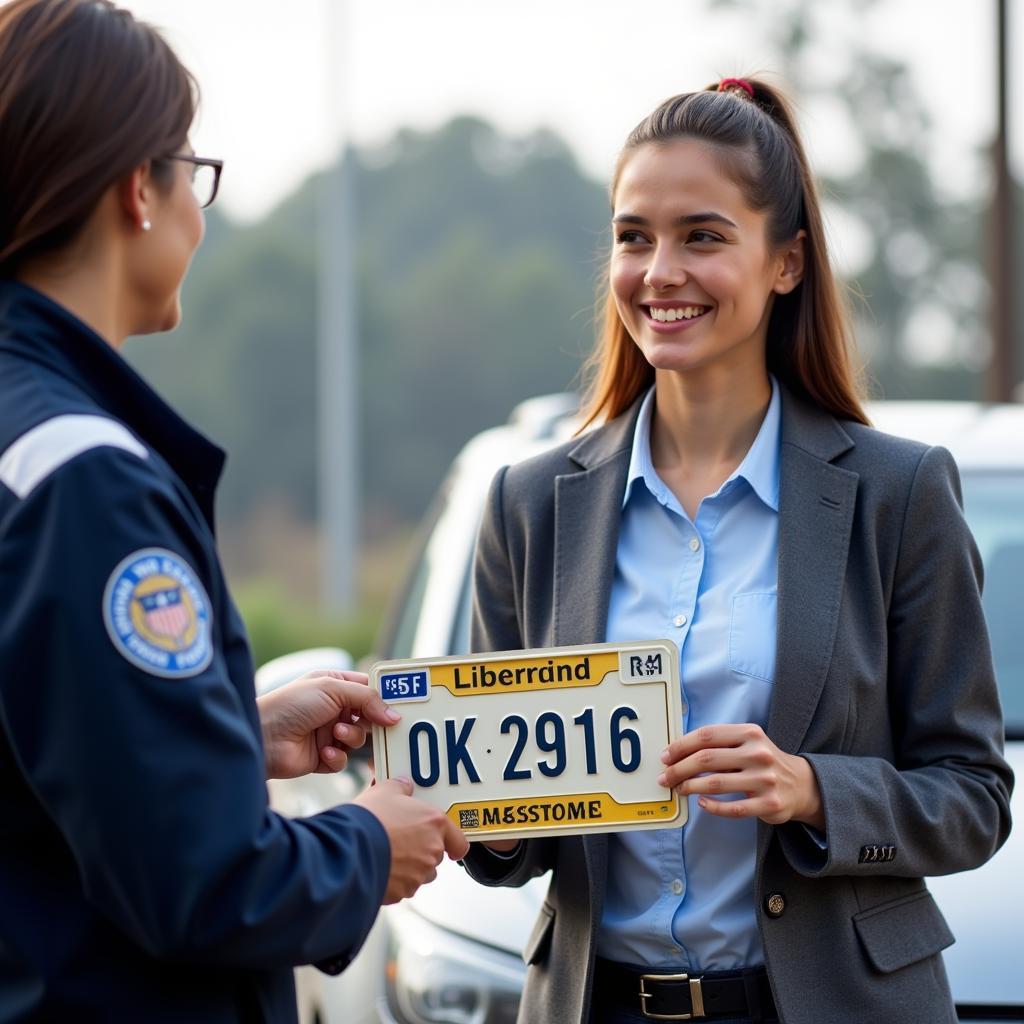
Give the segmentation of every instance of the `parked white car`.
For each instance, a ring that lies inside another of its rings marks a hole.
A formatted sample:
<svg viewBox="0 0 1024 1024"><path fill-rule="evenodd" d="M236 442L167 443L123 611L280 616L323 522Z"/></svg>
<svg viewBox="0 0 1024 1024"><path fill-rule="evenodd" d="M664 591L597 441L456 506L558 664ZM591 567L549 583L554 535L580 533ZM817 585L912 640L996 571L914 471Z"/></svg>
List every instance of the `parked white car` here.
<svg viewBox="0 0 1024 1024"><path fill-rule="evenodd" d="M525 971L520 953L546 891L547 879L538 879L521 889L487 889L470 880L458 866L445 861L436 881L405 902L382 912L362 952L343 975L330 979L306 968L297 973L303 1024L513 1024ZM1019 778L1024 778L1024 407L949 403L892 403L872 405L870 413L879 429L948 447L958 461L963 481L966 512L986 565L985 604L1006 718L1008 756ZM575 398L559 394L532 400L518 407L507 425L481 433L458 455L425 527L422 546L377 650L381 658L433 657L468 652L470 607L470 572L475 536L489 484L496 470L552 446L573 435ZM978 870L928 882L958 940L944 956L962 1021L1024 1021L1024 885L1024 835L1019 827L995 858ZM366 763L355 762L346 773L271 784L275 805L286 814L307 814L351 797L366 780ZM257 681L262 691L313 667L352 663L344 651L322 651L296 654L263 667ZM1012 801L1016 819L1024 818L1023 783Z"/></svg>

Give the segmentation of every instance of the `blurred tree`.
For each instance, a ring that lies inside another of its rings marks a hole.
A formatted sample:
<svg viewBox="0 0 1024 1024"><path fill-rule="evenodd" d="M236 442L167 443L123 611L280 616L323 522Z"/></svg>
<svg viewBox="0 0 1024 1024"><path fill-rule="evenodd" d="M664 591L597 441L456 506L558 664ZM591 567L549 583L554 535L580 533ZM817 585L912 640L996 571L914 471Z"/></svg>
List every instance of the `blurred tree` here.
<svg viewBox="0 0 1024 1024"><path fill-rule="evenodd" d="M564 143L548 131L512 139L476 118L459 118L432 132L402 131L381 148L349 152L356 168L358 216L354 244L358 281L366 529L379 532L418 519L458 447L478 430L502 420L519 400L570 386L593 337L594 286L606 242L607 200L604 189L581 174ZM875 49L857 21L881 1L719 0L717 5L760 19L765 48L784 69L814 149L816 127L840 124L853 160L823 178L832 221L845 224L864 250L848 267L851 283L864 297L853 306L876 392L888 397L979 397L987 350L986 285L981 258L984 195L950 200L937 186L927 158L933 127L906 67ZM185 290L186 324L173 336L131 346L128 353L151 380L231 452L220 512L232 530L283 494L297 517L309 523L315 511L315 339L316 181L310 181L258 225L235 228L213 214Z"/></svg>
<svg viewBox="0 0 1024 1024"><path fill-rule="evenodd" d="M936 129L906 64L874 48L874 35L863 28L868 13L885 14L883 0L840 0L826 5L807 0L719 0L719 7L737 8L758 19L768 51L774 51L800 108L818 112L817 125L831 118L843 124L848 148L859 157L852 168L822 178L827 203L856 228L870 250L851 276L858 340L868 362L873 394L886 398L980 398L990 346L987 318L988 291L982 245L986 215L983 177L975 195L955 200L940 195L928 156ZM981 154L964 154L976 162L982 177L986 169Z"/></svg>
<svg viewBox="0 0 1024 1024"><path fill-rule="evenodd" d="M595 252L608 218L603 191L581 175L564 143L546 131L511 140L479 120L462 117L435 134L402 133L385 151L365 157L357 188L363 227L358 245L365 391L363 438L369 503L377 515L419 516L453 455L473 433L502 420L520 399L570 386L592 337Z"/></svg>
<svg viewBox="0 0 1024 1024"><path fill-rule="evenodd" d="M547 131L511 139L480 120L462 117L433 133L402 132L382 149L350 154L357 162L358 229L354 241L359 290L365 504L371 529L418 519L456 450L474 433L501 420L521 399L570 386L593 335L592 316L597 250L605 235L607 204L602 188L582 176L564 143ZM298 515L311 520L315 509L315 181L310 181L260 224L231 230L214 214L184 291L185 323L173 336L130 345L129 355L145 375L230 451L221 509L234 524L273 493L285 492Z"/></svg>

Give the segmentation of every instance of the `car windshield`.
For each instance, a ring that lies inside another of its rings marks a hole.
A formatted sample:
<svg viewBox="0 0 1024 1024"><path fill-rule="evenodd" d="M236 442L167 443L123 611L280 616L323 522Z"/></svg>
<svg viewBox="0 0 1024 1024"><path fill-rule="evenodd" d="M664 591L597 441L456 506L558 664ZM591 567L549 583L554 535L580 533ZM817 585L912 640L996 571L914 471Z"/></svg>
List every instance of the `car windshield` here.
<svg viewBox="0 0 1024 1024"><path fill-rule="evenodd" d="M1024 473L965 473L963 477L965 513L980 550L985 567L984 606L990 634L996 671L1002 700L1008 738L1024 739Z"/></svg>

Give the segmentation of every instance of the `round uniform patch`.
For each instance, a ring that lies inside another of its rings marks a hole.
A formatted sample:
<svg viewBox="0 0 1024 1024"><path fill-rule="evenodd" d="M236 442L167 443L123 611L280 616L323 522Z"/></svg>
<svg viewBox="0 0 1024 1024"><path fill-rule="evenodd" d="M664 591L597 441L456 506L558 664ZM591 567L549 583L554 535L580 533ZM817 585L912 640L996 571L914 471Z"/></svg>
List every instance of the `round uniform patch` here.
<svg viewBox="0 0 1024 1024"><path fill-rule="evenodd" d="M179 555L164 549L151 548L135 552L119 563L109 578L103 597L103 617L109 635L115 647L128 661L151 674L169 678L186 678L202 672L212 661L211 628L212 618L210 602L195 572Z"/></svg>

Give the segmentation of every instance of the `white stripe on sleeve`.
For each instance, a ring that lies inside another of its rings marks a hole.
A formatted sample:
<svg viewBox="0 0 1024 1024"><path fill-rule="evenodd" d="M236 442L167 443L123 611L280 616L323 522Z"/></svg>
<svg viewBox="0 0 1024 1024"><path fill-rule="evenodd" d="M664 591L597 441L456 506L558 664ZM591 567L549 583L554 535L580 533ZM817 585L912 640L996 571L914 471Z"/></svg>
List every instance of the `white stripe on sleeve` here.
<svg viewBox="0 0 1024 1024"><path fill-rule="evenodd" d="M103 416L67 414L55 417L32 428L15 441L0 457L0 481L22 500L59 468L82 453L98 447L120 448L142 458L148 457L148 451L122 423Z"/></svg>

